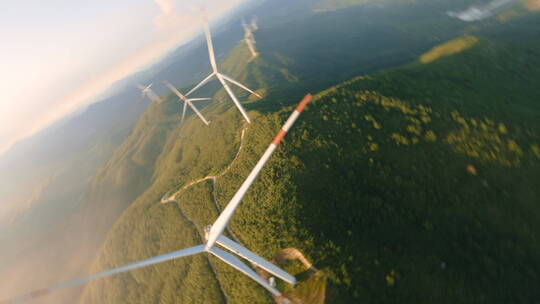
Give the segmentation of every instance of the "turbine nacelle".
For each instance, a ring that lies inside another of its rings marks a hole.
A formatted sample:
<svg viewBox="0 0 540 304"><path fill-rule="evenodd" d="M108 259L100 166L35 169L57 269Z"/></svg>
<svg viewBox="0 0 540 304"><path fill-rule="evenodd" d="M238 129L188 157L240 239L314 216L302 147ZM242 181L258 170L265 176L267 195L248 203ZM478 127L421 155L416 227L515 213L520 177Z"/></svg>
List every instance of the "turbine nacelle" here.
<svg viewBox="0 0 540 304"><path fill-rule="evenodd" d="M146 86L139 84L138 83L138 87L141 91L141 95L144 97L145 96L147 97L153 102L161 103L162 101L157 94L155 94L151 88L153 84L152 82L150 85Z"/></svg>
<svg viewBox="0 0 540 304"><path fill-rule="evenodd" d="M147 92L150 90L153 85L153 83L151 83L151 84L145 87L143 86L140 86L140 88L142 87L142 91L146 93Z"/></svg>

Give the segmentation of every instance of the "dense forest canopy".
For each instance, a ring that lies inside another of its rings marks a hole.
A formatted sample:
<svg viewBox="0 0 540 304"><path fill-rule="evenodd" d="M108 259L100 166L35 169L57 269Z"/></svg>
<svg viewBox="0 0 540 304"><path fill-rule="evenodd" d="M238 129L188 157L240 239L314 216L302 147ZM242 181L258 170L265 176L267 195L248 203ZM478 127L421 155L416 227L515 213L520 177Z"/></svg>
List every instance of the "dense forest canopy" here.
<svg viewBox="0 0 540 304"><path fill-rule="evenodd" d="M537 15L532 15L501 24L489 24L428 50L415 61L402 67L356 78L320 92L247 195L230 226L235 235L248 247L268 258L280 250L289 247L299 248L323 272L328 282L328 303L378 302L453 303L465 300L478 303L507 302L529 303L538 296L536 285L540 277L539 243L537 238L540 194L540 124L538 120L540 93L535 83L540 77L540 59ZM262 102L249 105L255 122L247 128L245 146L235 166L213 185L210 181L201 183L180 195L178 204L158 204L160 195L206 175L221 172L225 163L233 159L240 142L240 117L233 108L212 107L205 109L216 123L209 128L202 128L198 119L190 119L185 126L167 134L166 148L159 157L154 184L124 213L111 232L93 270L99 270L128 261L200 243L202 227L213 221L243 180L290 111L263 104L275 102L271 95ZM271 299L255 284L216 260L198 257L152 268L93 283L85 290L84 303L106 299L109 303L127 297L135 302L167 302L177 298L197 302L198 297L217 303L225 299L233 303L272 303ZM299 267L290 265L287 270L301 272ZM519 38L506 36L519 31ZM193 167L203 161L208 167ZM215 194L219 207L213 204ZM215 151L216 145L226 149ZM286 285L278 285L293 293Z"/></svg>

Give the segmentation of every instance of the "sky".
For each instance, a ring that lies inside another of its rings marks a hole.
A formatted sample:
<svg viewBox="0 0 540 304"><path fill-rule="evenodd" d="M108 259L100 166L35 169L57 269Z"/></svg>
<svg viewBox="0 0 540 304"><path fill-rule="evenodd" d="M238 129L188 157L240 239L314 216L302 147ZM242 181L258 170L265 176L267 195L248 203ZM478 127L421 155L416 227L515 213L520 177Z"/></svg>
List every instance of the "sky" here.
<svg viewBox="0 0 540 304"><path fill-rule="evenodd" d="M93 98L106 90L114 83L146 67L191 38L200 31L200 24L197 18L197 7L204 7L211 20L215 19L246 0L94 0L90 1L74 0L1 0L0 5L0 112L0 155L16 141L33 134L59 119L89 103Z"/></svg>

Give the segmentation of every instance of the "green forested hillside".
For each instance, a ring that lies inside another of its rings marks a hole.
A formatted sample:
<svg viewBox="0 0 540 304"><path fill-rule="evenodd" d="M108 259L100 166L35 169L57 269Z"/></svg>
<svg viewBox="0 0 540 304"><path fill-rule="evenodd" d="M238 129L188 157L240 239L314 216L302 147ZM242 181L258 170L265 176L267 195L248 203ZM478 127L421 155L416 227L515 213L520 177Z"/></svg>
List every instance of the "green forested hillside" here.
<svg viewBox="0 0 540 304"><path fill-rule="evenodd" d="M109 161L102 167L98 171L92 179L88 188L84 194L75 216L69 226L64 247L69 243L72 248L72 255L77 257L78 263L87 266L89 262L83 263L79 261L91 261L95 255L106 235L116 220L129 205L140 195L145 191L152 182L152 175L157 158L164 147L166 137L177 125L179 121L178 113L181 105L177 102L171 102L163 105L152 103L134 127L132 132L114 153Z"/></svg>
<svg viewBox="0 0 540 304"><path fill-rule="evenodd" d="M198 174L211 172L220 168L212 165L216 160L225 168L229 155L222 150L238 135L239 123L233 122L237 119L234 113L229 114L231 122L226 121L223 112L229 109L223 104L230 102L223 89L214 96L215 103L204 110L205 115L212 123L210 130L218 129L225 134L220 137L211 132L205 133L204 137L195 139L194 137L201 137L197 129L191 130L186 126L180 134L179 123L182 105L172 93L163 97L168 101L162 104L152 104L136 125L132 133L116 151L110 160L97 172L85 194L79 214L84 226L81 230L85 233L84 242L91 240L93 244L100 244L104 236L124 210L154 182L176 185L179 178L183 181L188 178L197 178ZM258 91L262 96L273 83L285 83L295 81L285 68L278 68L268 64L262 59L257 59L257 64L248 64L246 60L249 56L246 46L242 42L226 57L221 65L225 72L253 88L264 88ZM217 88L215 83L197 94L208 97ZM237 95L242 100L256 100L256 97L241 93ZM213 144L195 149L191 145L201 141ZM184 139L181 144L168 138L176 138L180 137ZM175 162L180 163L175 172L170 165ZM209 104L198 102L197 107L204 108ZM201 155L203 149L206 154ZM218 116L219 120L213 121Z"/></svg>
<svg viewBox="0 0 540 304"><path fill-rule="evenodd" d="M538 294L535 284L539 279L540 261L535 257L540 245L537 238L540 195L538 180L540 176L540 124L538 120L540 92L534 82L540 75L539 64L538 42L531 36L518 47L505 42L485 41L471 50L424 65L416 63L404 68L354 80L321 93L292 134L281 157L274 160L251 192L231 226L253 246L272 252L286 246L296 246L308 252L319 267L327 266L331 280L330 303L378 302L423 302L451 303L467 301L478 303L507 302L530 303ZM223 189L224 199L233 194ZM269 241L267 235L275 235L275 240Z"/></svg>
<svg viewBox="0 0 540 304"><path fill-rule="evenodd" d="M502 55L488 56L494 46L485 46L428 66L415 66L373 77L357 79L325 93L309 111L316 109L318 121L323 121L321 126L306 120L304 134L296 136L298 141L311 141L314 145L288 154L304 160L299 175L292 183L298 188L297 197L304 202L297 212L303 215L303 224L315 239L314 259L328 265L336 276L333 281L339 285L336 303L348 303L360 300L370 302L424 302L451 303L467 301L478 303L507 302L529 303L538 295L533 282L538 282L540 261L535 257L540 245L537 238L540 195L538 182L540 175L538 148L540 125L533 117L538 114L539 92L532 79L538 78L538 70L524 76L532 81L511 80L516 76L510 71L524 71L526 67L514 61L510 68L501 69L500 62L511 63ZM482 66L483 80L474 69L466 69L475 62ZM502 96L512 96L512 103L506 103ZM335 127L343 130L343 134L336 135ZM530 53L511 51L514 55Z"/></svg>
<svg viewBox="0 0 540 304"><path fill-rule="evenodd" d="M242 41L218 61L222 71L254 89L267 98L259 102L241 90L237 90L239 99L247 102L246 107L263 113L274 112L292 103L307 90L321 90L359 73L376 70L404 62L434 44L434 33L443 37L460 32L465 25L450 19L436 29L425 27L414 27L413 24L433 22L432 11L441 12L449 5L443 1L439 2L417 13L412 5L401 5L384 10L371 7L368 11L358 8L350 12L343 10L312 15L280 24L270 20L261 23L261 28L255 33L262 55L249 63L249 51ZM99 231L106 231L123 211L128 206L153 182L152 176L161 177L165 174L154 166L154 161L167 165L172 156L168 156L164 161L160 155L166 135L161 125L157 127L151 124L159 123L159 117L154 120L143 119L133 135L118 150L109 163L98 172L84 198L82 214L89 215L84 220L90 228L97 222L97 227L105 227ZM231 102L215 81L196 94L201 97L214 96L215 104L204 110L210 117L219 116ZM176 180L178 175L190 174L193 178L209 169L193 170L191 162L185 161L180 173L168 175L168 179ZM103 239L103 232L85 228L89 237ZM167 130L178 128L174 123L165 125ZM299 6L312 7L307 2ZM358 12L365 18L355 18ZM178 108L172 108L172 114Z"/></svg>
<svg viewBox="0 0 540 304"><path fill-rule="evenodd" d="M540 242L538 238L540 209L540 90L536 82L540 77L540 50L538 16L533 14L507 25L491 25L473 32L478 42L470 48L423 63L420 58L406 66L372 75L359 77L319 93L252 187L229 226L235 235L248 247L268 258L283 248L296 247L305 253L328 278L328 303L462 303L532 303L539 297L537 284L540 280ZM221 173L234 157L240 144L240 133L244 125L236 109L228 103L215 103L203 111L213 122L206 128L195 116L166 135L154 169L151 185L123 214L113 227L93 267L96 271L200 243L202 229L216 218L218 211L212 198L215 194L220 208L224 207L262 153L291 110L268 105L295 102L270 97L249 106L254 121L247 129L243 148L237 161L225 175L217 179L215 187L209 179L178 195L179 204L160 204L161 196L197 179ZM272 303L262 288L215 259L197 256L94 282L85 289L82 303Z"/></svg>

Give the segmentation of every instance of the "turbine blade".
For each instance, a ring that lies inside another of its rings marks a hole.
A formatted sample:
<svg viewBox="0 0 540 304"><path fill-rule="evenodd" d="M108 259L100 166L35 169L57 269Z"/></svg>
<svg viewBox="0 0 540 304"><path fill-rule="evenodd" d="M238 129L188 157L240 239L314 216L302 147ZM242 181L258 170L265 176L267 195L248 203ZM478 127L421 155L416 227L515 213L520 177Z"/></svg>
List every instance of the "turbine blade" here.
<svg viewBox="0 0 540 304"><path fill-rule="evenodd" d="M191 98L188 100L193 101L209 101L213 99L211 98Z"/></svg>
<svg viewBox="0 0 540 304"><path fill-rule="evenodd" d="M254 271L246 265L240 260L234 256L218 248L215 247L208 250L211 253L223 261L231 266L249 277L258 283L270 292L277 297L281 297L282 295L280 291L270 285L266 280L262 278Z"/></svg>
<svg viewBox="0 0 540 304"><path fill-rule="evenodd" d="M307 94L302 100L278 133L261 158L238 190L212 226L208 234L208 238L206 248L208 250L212 247L220 236L230 220L239 204L249 188L281 141L286 134L297 119L307 104L312 100L312 94Z"/></svg>
<svg viewBox="0 0 540 304"><path fill-rule="evenodd" d="M215 73L217 73L217 65L215 56L215 52L212 39L211 34L209 23L206 17L205 16L201 19L203 19L203 26L208 48L209 56L211 65L214 72Z"/></svg>
<svg viewBox="0 0 540 304"><path fill-rule="evenodd" d="M198 89L203 86L210 81L210 79L217 73L213 72L197 85L186 94L186 98L187 97L189 96Z"/></svg>
<svg viewBox="0 0 540 304"><path fill-rule="evenodd" d="M147 93L147 95L151 100L151 101L155 102L160 103L162 102L161 98L155 94L153 90L149 89L148 88L146 95Z"/></svg>
<svg viewBox="0 0 540 304"><path fill-rule="evenodd" d="M170 82L166 81L164 81L165 85L172 91L190 107L199 117L206 125L209 125L209 123L204 117L192 103L173 86Z"/></svg>
<svg viewBox="0 0 540 304"><path fill-rule="evenodd" d="M296 284L296 280L295 277L286 272L277 266L257 255L241 245L226 237L222 235L217 239L217 243L241 257L247 260L258 267L263 269L286 282L292 285Z"/></svg>
<svg viewBox="0 0 540 304"><path fill-rule="evenodd" d="M182 124L185 118L187 107L187 103L184 102L183 106L183 110L181 119L180 124Z"/></svg>
<svg viewBox="0 0 540 304"><path fill-rule="evenodd" d="M253 91L237 81L226 75L222 74L219 74L228 81L245 90L251 93L252 94L256 95L257 97L262 98L260 95Z"/></svg>
<svg viewBox="0 0 540 304"><path fill-rule="evenodd" d="M226 91L233 101L243 116L245 120L249 123L251 123L251 121L249 117L239 101L238 100L234 94L234 93L231 88L230 88L221 74L217 74L217 76L219 80L222 84Z"/></svg>
<svg viewBox="0 0 540 304"><path fill-rule="evenodd" d="M167 87L181 99L185 101L186 97L177 90L169 81L165 80L164 83Z"/></svg>
<svg viewBox="0 0 540 304"><path fill-rule="evenodd" d="M185 99L185 101L196 114L208 127L209 123L204 117L192 103L187 99Z"/></svg>
<svg viewBox="0 0 540 304"><path fill-rule="evenodd" d="M204 245L201 245L189 248L154 257L130 264L88 276L78 278L56 285L13 298L9 300L5 300L6 303L17 303L40 297L62 289L69 288L83 284L93 280L126 272L132 270L160 263L171 260L196 254L204 252Z"/></svg>
<svg viewBox="0 0 540 304"><path fill-rule="evenodd" d="M165 80L165 85L175 94L186 103L187 103L190 108L194 111L204 123L204 124L208 126L210 124L199 111L188 99L169 82Z"/></svg>

